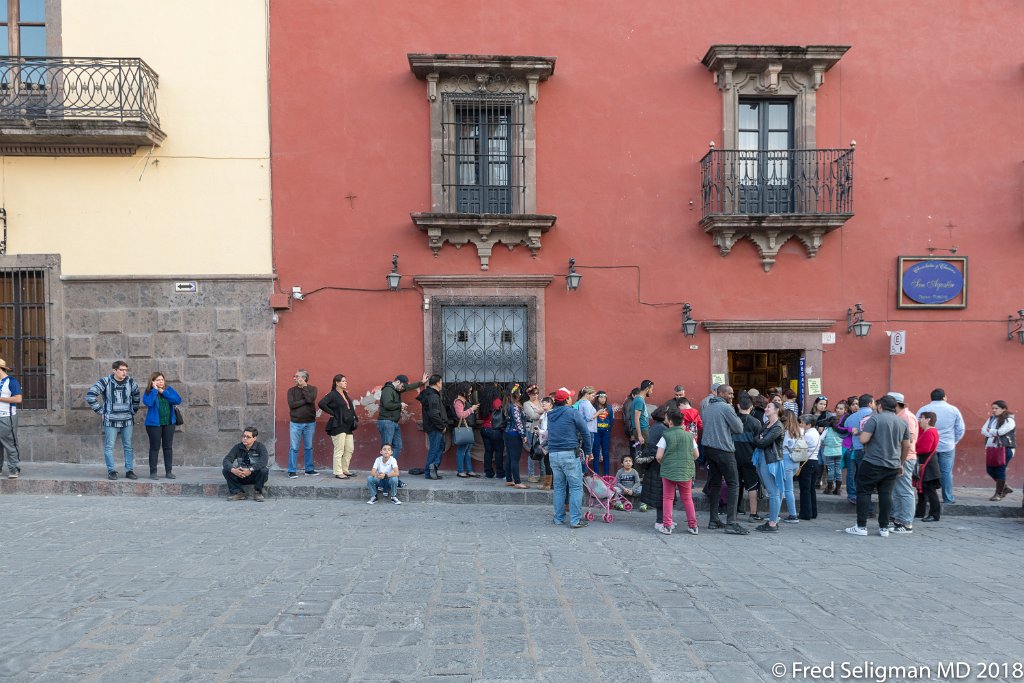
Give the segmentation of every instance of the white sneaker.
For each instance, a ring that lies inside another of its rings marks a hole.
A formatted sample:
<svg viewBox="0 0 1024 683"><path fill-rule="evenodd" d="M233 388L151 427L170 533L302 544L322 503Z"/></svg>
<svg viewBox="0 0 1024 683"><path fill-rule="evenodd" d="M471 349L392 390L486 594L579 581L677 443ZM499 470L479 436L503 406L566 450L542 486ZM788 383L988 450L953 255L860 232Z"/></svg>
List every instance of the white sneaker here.
<svg viewBox="0 0 1024 683"><path fill-rule="evenodd" d="M698 528L696 527L687 527L687 531L692 535L698 535Z"/></svg>
<svg viewBox="0 0 1024 683"><path fill-rule="evenodd" d="M401 505L401 501L399 500L397 496L393 496L392 495L391 500L395 505Z"/></svg>
<svg viewBox="0 0 1024 683"><path fill-rule="evenodd" d="M673 522L671 525L671 530L674 531L677 527L677 522L673 521Z"/></svg>
<svg viewBox="0 0 1024 683"><path fill-rule="evenodd" d="M372 496L367 502L367 504L371 505L375 504L377 500L377 496Z"/></svg>
<svg viewBox="0 0 1024 683"><path fill-rule="evenodd" d="M662 524L656 523L655 526L655 530L661 534L670 535L672 534L671 528L666 527Z"/></svg>
<svg viewBox="0 0 1024 683"><path fill-rule="evenodd" d="M879 530L879 534L882 538L886 538L888 537L890 532L888 528L880 528Z"/></svg>
<svg viewBox="0 0 1024 683"><path fill-rule="evenodd" d="M845 529L846 533L854 535L863 536L867 536L867 531L866 527L861 527L856 525Z"/></svg>

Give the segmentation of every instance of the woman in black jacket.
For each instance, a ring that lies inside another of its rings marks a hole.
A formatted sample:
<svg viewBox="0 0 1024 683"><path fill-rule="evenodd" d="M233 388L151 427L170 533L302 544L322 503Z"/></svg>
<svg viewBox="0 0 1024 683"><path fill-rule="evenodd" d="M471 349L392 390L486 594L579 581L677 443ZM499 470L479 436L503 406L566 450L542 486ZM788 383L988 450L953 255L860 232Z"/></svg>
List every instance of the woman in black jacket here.
<svg viewBox="0 0 1024 683"><path fill-rule="evenodd" d="M647 440L635 457L635 463L638 470L642 472L642 488L640 496L640 510L645 511L651 507L656 508L656 523L661 524L663 520L662 501L662 484L660 463L656 460L657 445L667 427L667 406L660 406L651 413L651 424Z"/></svg>
<svg viewBox="0 0 1024 683"><path fill-rule="evenodd" d="M755 529L762 532L778 532L778 523L781 506L782 489L779 485L785 476L783 461L783 445L785 430L779 417L780 408L775 402L769 402L765 409L766 428L754 439L755 448L761 450L760 459L758 463L758 473L769 498L769 519ZM758 455L755 451L755 461Z"/></svg>
<svg viewBox="0 0 1024 683"><path fill-rule="evenodd" d="M347 392L347 378L340 373L333 377L333 389L319 401L318 407L330 416L325 428L333 443L333 471L336 479L346 479L354 475L348 468L354 449L354 435L358 422L353 403Z"/></svg>

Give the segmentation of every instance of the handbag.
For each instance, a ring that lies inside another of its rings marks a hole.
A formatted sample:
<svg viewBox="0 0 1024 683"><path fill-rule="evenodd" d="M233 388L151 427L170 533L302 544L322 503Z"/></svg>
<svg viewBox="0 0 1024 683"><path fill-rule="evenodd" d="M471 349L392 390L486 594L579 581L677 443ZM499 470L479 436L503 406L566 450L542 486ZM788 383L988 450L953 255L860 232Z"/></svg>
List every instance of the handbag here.
<svg viewBox="0 0 1024 683"><path fill-rule="evenodd" d="M998 436L998 441L999 445L1005 448L1016 448L1015 428L1006 434Z"/></svg>
<svg viewBox="0 0 1024 683"><path fill-rule="evenodd" d="M1005 447L986 447L986 466L991 467L1000 467L1006 465L1006 451Z"/></svg>
<svg viewBox="0 0 1024 683"><path fill-rule="evenodd" d="M178 407L174 405L173 410L175 419L175 423L177 427L184 426L185 422L182 413Z"/></svg>
<svg viewBox="0 0 1024 683"><path fill-rule="evenodd" d="M453 431L453 443L457 446L462 446L472 444L474 441L474 436L473 429L467 425L465 417L459 420L459 426L456 426Z"/></svg>

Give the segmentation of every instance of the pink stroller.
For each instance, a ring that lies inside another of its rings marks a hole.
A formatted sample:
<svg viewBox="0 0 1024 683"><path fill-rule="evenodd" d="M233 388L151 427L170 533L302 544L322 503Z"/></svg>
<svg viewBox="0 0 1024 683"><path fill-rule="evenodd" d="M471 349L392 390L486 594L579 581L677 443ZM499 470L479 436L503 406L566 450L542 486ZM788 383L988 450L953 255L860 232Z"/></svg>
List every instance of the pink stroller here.
<svg viewBox="0 0 1024 683"><path fill-rule="evenodd" d="M583 515L584 520L592 521L596 518L592 510L595 503L605 511L601 519L606 523L611 523L614 519L611 509L616 506L620 506L624 511L631 511L633 507L631 502L624 496L615 491L616 481L615 477L598 475L583 458L583 485L588 495L587 510Z"/></svg>

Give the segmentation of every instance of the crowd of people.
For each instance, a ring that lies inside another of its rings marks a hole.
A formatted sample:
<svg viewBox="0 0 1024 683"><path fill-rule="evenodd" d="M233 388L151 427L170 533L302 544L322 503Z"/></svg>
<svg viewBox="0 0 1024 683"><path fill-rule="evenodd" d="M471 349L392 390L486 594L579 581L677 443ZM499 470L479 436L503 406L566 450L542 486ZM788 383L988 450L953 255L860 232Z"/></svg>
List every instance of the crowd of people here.
<svg viewBox="0 0 1024 683"><path fill-rule="evenodd" d="M698 468L706 468L710 515L705 528L743 536L750 531L740 521L755 523L757 532L778 533L781 524L816 519L818 495L845 495L856 508L856 523L846 532L866 536L868 519L875 516L872 495L876 495L880 535L913 533L914 520L940 521L943 505L954 504L953 473L957 445L967 431L961 414L939 387L931 392L931 401L911 413L902 394L850 396L831 405L827 396L816 396L802 415L794 391L779 387L763 395L755 388L736 394L730 385L712 385L711 392L694 407L681 384L674 387L672 397L661 404L654 402L655 382L644 379L617 408L605 392L586 385L575 393L564 387L543 397L537 385L456 385L452 402L445 402L441 375L424 375L418 383L401 374L382 386L376 421L381 450L366 480L372 505L382 495L398 506L397 490L407 485L401 480L403 393L417 390L428 447L423 468L410 468L407 473L440 480L439 469L449 438L456 451L456 477L477 478L471 453L478 429L483 448L482 476L521 490L538 483L540 489L553 491L554 522L583 528L582 505L585 475L608 481L619 499L634 501L639 512L655 511L654 530L669 535L677 526L671 511L678 499L686 515L688 533L699 533L691 489ZM86 392L85 403L102 417L103 453L109 480L117 479L113 450L119 437L124 451L125 477L135 480L132 434L136 412L146 406L144 422L149 439L149 476L156 480L161 452L165 477L173 479L173 436L181 420L181 397L161 372L153 372L143 392L129 373L128 363L120 360ZM320 399L307 371L299 369L287 394L291 422L287 477L298 478L298 450L304 450L304 475L314 477L313 437L318 417L328 415L324 428L333 443L333 476L343 480L356 476L350 467L359 418L344 375L334 375L331 390ZM256 501L261 501L269 473L269 457L255 427L248 427L222 462L230 500L246 499L243 485L252 484ZM992 502L1013 493L1005 477L1016 446L1015 420L1005 401L997 400L980 431L986 442L986 471L996 484ZM0 358L0 458L6 459L9 478L18 478L21 466L17 438L17 407L22 400L20 384ZM612 472L611 433L617 410L630 448Z"/></svg>

